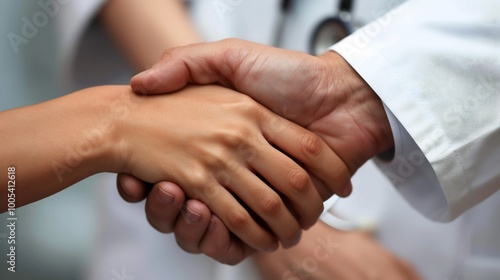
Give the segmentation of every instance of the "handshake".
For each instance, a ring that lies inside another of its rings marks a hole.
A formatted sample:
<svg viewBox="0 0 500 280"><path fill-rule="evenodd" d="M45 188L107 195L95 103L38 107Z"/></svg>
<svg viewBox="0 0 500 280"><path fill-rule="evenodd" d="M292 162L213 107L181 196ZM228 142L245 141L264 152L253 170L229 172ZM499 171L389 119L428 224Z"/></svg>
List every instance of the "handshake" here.
<svg viewBox="0 0 500 280"><path fill-rule="evenodd" d="M147 218L153 227L162 232L175 232L178 244L188 252L205 254L225 263L237 263L255 250L274 251L281 245L286 248L295 245L300 239L302 230L311 227L318 219L323 209L322 202L334 194L345 197L352 191L350 178L361 165L374 156L394 146L391 129L381 101L361 77L336 52L329 52L319 57L265 46L240 40L230 39L213 43L203 43L167 50L160 61L150 69L131 79L131 86L136 95L129 97L137 106L133 113L133 121L120 126L127 138L119 143L121 147L134 147L125 151L120 161L121 168L117 183L119 192L126 201L136 202L147 198L146 207ZM161 136L156 125L167 131ZM142 151L136 144L142 141L144 147ZM151 131L147 133L143 126L150 126ZM157 172L156 166L168 171Z"/></svg>

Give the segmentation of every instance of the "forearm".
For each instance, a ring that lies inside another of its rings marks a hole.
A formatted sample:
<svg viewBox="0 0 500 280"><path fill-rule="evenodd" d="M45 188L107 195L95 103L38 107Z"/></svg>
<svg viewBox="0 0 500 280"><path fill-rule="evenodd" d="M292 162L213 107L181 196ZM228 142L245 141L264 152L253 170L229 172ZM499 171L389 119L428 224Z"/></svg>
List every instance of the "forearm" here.
<svg viewBox="0 0 500 280"><path fill-rule="evenodd" d="M187 12L180 0L151 0L146 4L141 1L110 0L103 9L100 14L100 18L104 26L134 64L137 68L142 70L148 68L159 60L164 50L171 47L179 46L201 41L191 23Z"/></svg>
<svg viewBox="0 0 500 280"><path fill-rule="evenodd" d="M113 138L115 134L115 120L119 114L113 106L116 102L117 93L128 88L123 86L108 86L91 88L79 91L66 96L31 106L11 110L0 113L0 130L1 136L0 157L0 165L5 175L9 166L14 166L16 170L16 199L18 206L25 205L53 194L87 177L100 172L113 171L115 164L111 153L115 143ZM0 183L0 195L5 198L7 190L7 177L2 175ZM6 203L0 203L0 209L3 213L6 209Z"/></svg>

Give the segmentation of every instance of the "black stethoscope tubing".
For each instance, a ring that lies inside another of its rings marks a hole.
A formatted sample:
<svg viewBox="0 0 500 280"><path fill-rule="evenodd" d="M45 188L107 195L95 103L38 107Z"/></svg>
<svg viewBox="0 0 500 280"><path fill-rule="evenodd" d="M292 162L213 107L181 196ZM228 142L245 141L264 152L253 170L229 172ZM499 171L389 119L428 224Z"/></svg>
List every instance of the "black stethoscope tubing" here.
<svg viewBox="0 0 500 280"><path fill-rule="evenodd" d="M340 0L337 9L335 9L336 13L331 16L320 21L314 29L309 42L309 52L314 55L317 55L326 50L330 46L336 43L351 34L354 30L352 22L352 12L354 0ZM278 23L276 30L275 42L274 46L280 46L282 39L284 28L284 24L286 19L286 15L290 12L292 8L293 0L282 0L281 4L282 16Z"/></svg>

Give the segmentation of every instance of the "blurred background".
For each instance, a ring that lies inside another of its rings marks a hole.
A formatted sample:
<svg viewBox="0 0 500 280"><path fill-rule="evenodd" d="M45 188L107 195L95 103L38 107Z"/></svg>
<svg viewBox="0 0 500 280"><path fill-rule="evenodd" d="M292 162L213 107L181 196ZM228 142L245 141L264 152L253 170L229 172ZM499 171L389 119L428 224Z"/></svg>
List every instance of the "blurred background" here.
<svg viewBox="0 0 500 280"><path fill-rule="evenodd" d="M0 241L1 262L0 279L81 279L92 252L92 246L99 214L96 210L95 197L92 193L100 187L98 176L83 181L60 193L19 209L15 212L18 217L16 231L16 273L8 273L5 257L8 247L5 237L7 233L5 213L1 214ZM49 16L46 24L39 28L33 38L27 43L20 43L17 53L7 35L12 32L22 36L23 17L32 21L32 16L42 9L33 1L9 1L1 0L0 5L0 74L0 111L37 103L63 95L67 92L58 81L58 65L60 65L56 35L57 19Z"/></svg>

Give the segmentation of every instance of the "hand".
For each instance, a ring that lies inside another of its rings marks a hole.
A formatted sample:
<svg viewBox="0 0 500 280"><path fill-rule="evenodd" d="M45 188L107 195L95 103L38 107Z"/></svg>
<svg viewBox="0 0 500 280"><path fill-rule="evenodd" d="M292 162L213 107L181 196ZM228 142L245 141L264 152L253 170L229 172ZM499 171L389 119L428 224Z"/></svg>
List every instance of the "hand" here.
<svg viewBox="0 0 500 280"><path fill-rule="evenodd" d="M146 198L146 211L149 222L160 231L167 233L174 232L177 242L181 248L190 253L197 254L202 253L220 262L231 265L235 265L256 251L229 232L229 231L220 219L216 215L212 214L206 205L199 201L192 199L187 201L183 191L178 185L168 182L161 182L156 184L150 189L144 187L143 182L132 176L124 174L120 174L117 178L117 184L120 195L127 201L132 202L139 202ZM123 192L125 188L128 192ZM165 197L165 193L169 194Z"/></svg>
<svg viewBox="0 0 500 280"><path fill-rule="evenodd" d="M318 280L329 279L347 280L364 279L416 280L420 278L410 266L385 249L366 233L358 232L344 232L330 227L319 221L314 227L304 233L302 240L296 247L286 250L280 249L274 253L258 253L253 257L264 279L287 279L291 280L304 279Z"/></svg>
<svg viewBox="0 0 500 280"><path fill-rule="evenodd" d="M131 86L136 93L147 94L159 94L175 91L185 86L189 83L204 84L218 83L246 94L281 115L303 126L323 138L348 166L352 174L370 158L393 147L392 133L381 100L347 62L334 52L328 52L320 57L316 57L297 52L278 49L236 39L230 39L212 43L197 44L167 50L160 61L149 70L138 75L131 80ZM343 194L348 195L350 190L346 189Z"/></svg>
<svg viewBox="0 0 500 280"><path fill-rule="evenodd" d="M368 86L346 62L335 53L329 52L319 58L296 52L276 49L239 40L225 40L217 43L201 44L167 50L161 61L150 70L133 78L131 84L136 93L145 94L156 94L173 91L183 87L189 83L208 84L217 82L245 93L275 111L317 133L328 143L347 164L352 174L367 160L375 155L392 147L393 141L390 127L380 100ZM350 184L340 193L345 196L351 192ZM199 244L195 241L180 247L195 247ZM145 188L141 182L135 181L135 185ZM170 219L167 223L174 224L175 220ZM323 199L330 196L323 194ZM198 241L204 236L200 235Z"/></svg>
<svg viewBox="0 0 500 280"><path fill-rule="evenodd" d="M255 261L264 279L347 279L402 279L407 280L420 279L410 266L386 250L368 235L361 232L345 232L330 227L319 221L310 230L306 231L300 243L293 248L286 250L280 249L273 254L259 253L255 256ZM172 183L162 182L155 185L150 193L145 192L142 183L132 176L120 174L117 181L121 195L127 201L136 202L148 197L146 209L156 208L161 210L155 218L157 222L165 232L175 232L177 242L181 248L188 252L197 254L202 253L215 259L220 262L235 265L256 251L231 234L217 216L213 215L207 207L201 202L194 200L185 201L184 193L180 187ZM174 198L167 203L163 200L157 198L161 196L160 187L169 193ZM128 189L131 195L124 193L123 188ZM312 266L317 268L311 271Z"/></svg>
<svg viewBox="0 0 500 280"><path fill-rule="evenodd" d="M252 219L252 214L257 215L286 247L295 244L300 237L300 227L309 228L319 216L322 210L321 200L307 172L284 153L298 161L334 191L338 191L349 179L347 168L320 138L303 128L273 114L248 97L217 86L190 87L177 94L149 97L129 96L130 113L119 126L121 138L117 141L118 153L121 157L120 170L148 182L171 181L181 185L188 196L203 202L217 215L232 232L252 247L261 250L272 250L278 246L273 236ZM154 218L160 209L152 207L149 219L155 225ZM242 206L233 195L237 196L242 202ZM292 210L288 210L285 203L291 206ZM276 192L284 196L284 202ZM252 211L248 211L243 206L248 206ZM294 218L295 213L299 222Z"/></svg>

